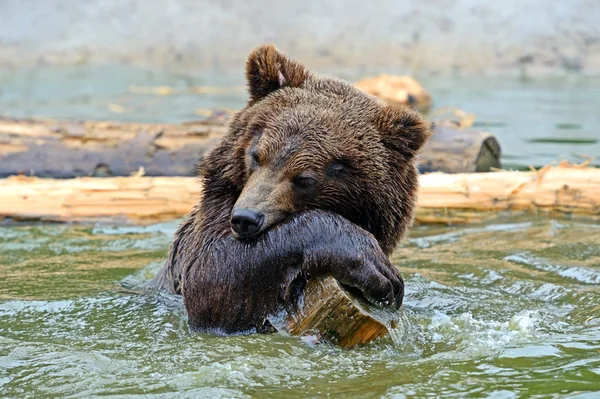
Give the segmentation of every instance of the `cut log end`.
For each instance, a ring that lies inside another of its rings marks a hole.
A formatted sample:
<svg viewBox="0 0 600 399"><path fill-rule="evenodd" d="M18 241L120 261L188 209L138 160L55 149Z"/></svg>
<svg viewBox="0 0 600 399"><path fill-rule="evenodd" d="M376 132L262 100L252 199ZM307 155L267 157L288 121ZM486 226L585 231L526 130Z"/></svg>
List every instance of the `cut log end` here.
<svg viewBox="0 0 600 399"><path fill-rule="evenodd" d="M366 344L386 335L398 324L399 316L397 311L378 308L368 303L342 286L332 277L313 278L308 282L301 300L289 310L288 329L292 335L316 335L344 348L351 348L357 345Z"/></svg>
<svg viewBox="0 0 600 399"><path fill-rule="evenodd" d="M472 129L461 128L452 122L446 121L434 124L431 140L426 143L418 157L418 168L421 173L440 171L448 173L462 173L485 172L501 168L501 149L497 140L492 134Z"/></svg>
<svg viewBox="0 0 600 399"><path fill-rule="evenodd" d="M474 172L487 172L501 168L501 151L499 143L494 136L488 134L483 140L480 151L476 158L475 163Z"/></svg>

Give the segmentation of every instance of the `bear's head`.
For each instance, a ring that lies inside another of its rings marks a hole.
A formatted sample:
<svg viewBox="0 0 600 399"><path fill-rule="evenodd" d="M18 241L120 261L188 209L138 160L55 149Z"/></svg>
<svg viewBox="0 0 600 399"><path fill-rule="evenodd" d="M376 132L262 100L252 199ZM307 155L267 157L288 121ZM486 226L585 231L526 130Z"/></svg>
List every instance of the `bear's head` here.
<svg viewBox="0 0 600 399"><path fill-rule="evenodd" d="M266 45L255 49L248 58L246 70L250 99L246 107L233 117L228 138L234 142L226 163L219 166L222 178L228 180L239 194L231 213L231 228L238 238L251 239L293 215L307 210L320 209L336 213L372 233L386 253L390 253L412 222L418 185L414 156L429 137L429 126L418 113L408 108L389 105L341 80L313 74L298 62L288 59L272 46Z"/></svg>

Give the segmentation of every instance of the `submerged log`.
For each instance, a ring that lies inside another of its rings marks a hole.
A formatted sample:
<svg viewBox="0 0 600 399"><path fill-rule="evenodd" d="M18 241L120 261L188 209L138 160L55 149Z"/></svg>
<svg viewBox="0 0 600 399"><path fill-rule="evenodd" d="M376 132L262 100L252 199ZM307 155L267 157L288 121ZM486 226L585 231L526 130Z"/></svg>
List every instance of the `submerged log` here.
<svg viewBox="0 0 600 399"><path fill-rule="evenodd" d="M22 174L56 178L68 178L86 176L128 176L143 167L147 176L195 176L197 161L215 147L227 131L227 123L231 114L227 111L212 113L207 120L178 124L148 124L105 122L71 122L47 120L14 120L0 119L0 177ZM490 135L462 129L446 124L435 127L433 137L426 145L419 160L419 168L423 171L465 172L486 171L491 167L499 167L500 151L496 141Z"/></svg>
<svg viewBox="0 0 600 399"><path fill-rule="evenodd" d="M397 311L389 309L379 309L345 289L333 277L324 277L309 280L304 290L303 297L293 308L289 310L288 331L294 335L315 335L321 339L325 339L344 348L351 348L357 345L362 345L384 336L392 329L397 327L399 316Z"/></svg>
<svg viewBox="0 0 600 399"><path fill-rule="evenodd" d="M550 166L529 172L507 171L471 174L459 174L431 173L420 176L420 187L416 221L420 223L465 223L478 222L491 219L502 213L513 212L594 219L600 219L600 169L562 163L558 166ZM201 187L197 179L189 177L146 177L82 178L59 180L20 176L0 179L0 218L10 218L22 220L75 221L121 220L138 223L150 223L168 220L185 216L201 197Z"/></svg>
<svg viewBox="0 0 600 399"><path fill-rule="evenodd" d="M492 134L479 131L474 129L462 128L455 123L449 121L434 124L431 138L424 146L418 157L418 167L421 174L436 171L450 173L488 172L493 169L499 169L501 165L501 152L499 143Z"/></svg>

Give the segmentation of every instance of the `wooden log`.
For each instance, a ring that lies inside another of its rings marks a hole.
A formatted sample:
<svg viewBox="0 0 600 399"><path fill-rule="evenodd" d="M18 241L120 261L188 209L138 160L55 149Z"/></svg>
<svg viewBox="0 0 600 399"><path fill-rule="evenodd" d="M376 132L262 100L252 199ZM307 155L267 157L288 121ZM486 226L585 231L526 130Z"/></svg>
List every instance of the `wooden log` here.
<svg viewBox="0 0 600 399"><path fill-rule="evenodd" d="M420 187L416 221L420 223L468 223L489 220L503 213L513 212L594 219L600 219L600 169L563 163L559 165L529 172L505 171L488 173L460 174L431 173L420 176ZM76 221L120 220L137 223L150 223L168 220L185 216L201 197L201 186L194 177L144 177L82 178L59 180L20 176L14 176L0 180L0 218L11 218L19 220Z"/></svg>
<svg viewBox="0 0 600 399"><path fill-rule="evenodd" d="M399 318L398 311L387 309L379 309L343 287L333 277L322 277L309 280L303 292L303 296L294 307L288 310L288 331L294 335L315 335L320 339L325 339L344 348L351 348L357 345L363 345L384 336L397 326Z"/></svg>
<svg viewBox="0 0 600 399"><path fill-rule="evenodd" d="M391 104L409 105L419 111L423 112L427 111L431 107L432 101L430 94L419 84L419 82L410 76L400 76L383 74L378 76L364 78L354 84L361 90L374 95Z"/></svg>
<svg viewBox="0 0 600 399"><path fill-rule="evenodd" d="M231 113L227 111L212 112L208 120L177 124L146 124L86 121L80 122L45 120L16 120L0 119L0 178L21 173L41 177L68 178L86 176L104 177L111 176L128 176L143 167L147 176L195 176L197 160L215 147L226 132ZM423 171L467 172L486 171L491 167L499 167L500 149L492 135L461 129L448 123L435 126L433 137L426 145L419 160L419 168Z"/></svg>
<svg viewBox="0 0 600 399"><path fill-rule="evenodd" d="M439 172L422 175L420 181L419 200L416 219L418 223L432 223L459 224L480 222L492 219L503 213L524 213L557 217L581 218L593 220L600 220L600 168L590 168L585 165L573 165L562 161L558 166L549 166L528 172L510 171L470 174L447 174Z"/></svg>
<svg viewBox="0 0 600 399"><path fill-rule="evenodd" d="M430 140L425 144L418 158L418 168L421 173L425 173L437 171L451 173L488 172L493 169L499 169L501 165L501 151L499 143L493 135L473 129L462 128L456 123L447 121L434 124Z"/></svg>
<svg viewBox="0 0 600 399"><path fill-rule="evenodd" d="M18 220L35 220L59 222L79 222L112 220L144 224L170 220L184 216L188 213L201 197L201 186L195 177L126 177L100 178L90 177L70 179L46 179L34 177L15 176L0 180L0 191L2 195L0 206L0 218L12 218Z"/></svg>
<svg viewBox="0 0 600 399"><path fill-rule="evenodd" d="M143 167L148 176L195 176L197 160L215 147L226 131L226 121L229 117L221 119L217 117L206 120L181 124L146 124L86 121L78 122L46 120L16 120L0 119L0 178L20 173L44 177L67 178L82 176L127 176Z"/></svg>

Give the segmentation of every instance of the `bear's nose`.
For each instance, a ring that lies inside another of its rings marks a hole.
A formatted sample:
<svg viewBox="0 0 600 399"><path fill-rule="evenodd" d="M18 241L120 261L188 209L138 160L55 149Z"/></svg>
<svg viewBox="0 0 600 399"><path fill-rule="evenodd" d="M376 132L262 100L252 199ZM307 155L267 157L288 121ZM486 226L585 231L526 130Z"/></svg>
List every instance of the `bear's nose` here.
<svg viewBox="0 0 600 399"><path fill-rule="evenodd" d="M235 233L242 237L250 237L254 235L259 232L264 220L264 215L261 213L246 209L239 209L233 211L230 222L231 226Z"/></svg>

